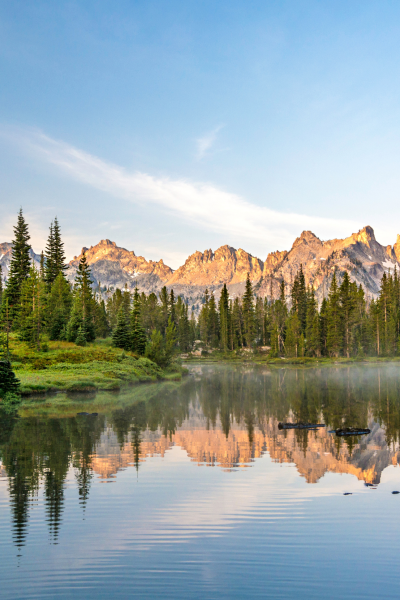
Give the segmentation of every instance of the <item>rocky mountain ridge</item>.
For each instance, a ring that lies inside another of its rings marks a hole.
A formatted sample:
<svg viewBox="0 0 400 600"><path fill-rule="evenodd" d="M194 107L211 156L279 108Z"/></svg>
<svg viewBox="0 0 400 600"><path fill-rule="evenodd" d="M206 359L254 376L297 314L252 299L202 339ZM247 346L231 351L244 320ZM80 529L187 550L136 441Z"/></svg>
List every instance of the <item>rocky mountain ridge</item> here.
<svg viewBox="0 0 400 600"><path fill-rule="evenodd" d="M319 302L327 293L335 270L340 281L346 270L352 280L362 285L369 297L376 297L379 291L382 274L400 267L400 234L393 246L384 246L377 242L373 229L367 226L346 238L323 241L310 231L304 231L294 242L290 250L272 252L263 260L253 256L244 250L225 245L214 251L209 249L202 252L196 251L175 271L165 264L162 259L158 261L147 260L131 251L118 247L116 243L106 239L89 248L83 248L79 256L75 256L69 263L68 278L73 282L80 257L85 253L92 270L93 284L104 292L127 286L131 291L136 287L145 293L158 292L165 285L186 297L190 304L195 305L200 302L206 287L218 297L223 284L227 284L231 297L242 294L248 272L258 296L277 298L281 281L286 283L287 295L299 269L302 264L307 285L313 286ZM3 277L6 278L11 256L11 243L2 243L0 247L0 263L3 267ZM32 252L32 259L39 265L40 256Z"/></svg>

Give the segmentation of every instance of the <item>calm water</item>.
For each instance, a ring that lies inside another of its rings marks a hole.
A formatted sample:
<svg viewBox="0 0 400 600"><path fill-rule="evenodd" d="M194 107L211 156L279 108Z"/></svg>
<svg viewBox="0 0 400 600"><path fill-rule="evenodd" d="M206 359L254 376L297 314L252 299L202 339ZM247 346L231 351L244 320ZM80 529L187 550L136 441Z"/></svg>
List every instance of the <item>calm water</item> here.
<svg viewBox="0 0 400 600"><path fill-rule="evenodd" d="M165 599L258 598L398 598L400 594L400 496L391 493L400 489L400 368L392 366L312 369L308 370L205 366L193 368L183 383L140 386L125 394L75 398L59 395L52 402L23 409L17 419L0 413L0 586L2 599L49 598L161 598ZM342 440L324 430L281 432L277 422L288 418L327 423L329 429L342 425L370 426L371 435ZM98 412L98 416L76 416L79 411Z"/></svg>

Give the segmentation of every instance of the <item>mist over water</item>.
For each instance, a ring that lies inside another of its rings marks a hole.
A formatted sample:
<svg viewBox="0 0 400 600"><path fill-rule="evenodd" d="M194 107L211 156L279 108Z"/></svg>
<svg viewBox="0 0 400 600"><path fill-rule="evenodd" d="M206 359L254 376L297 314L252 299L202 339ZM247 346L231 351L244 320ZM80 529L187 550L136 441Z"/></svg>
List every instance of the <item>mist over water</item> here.
<svg viewBox="0 0 400 600"><path fill-rule="evenodd" d="M369 366L270 369L265 367L216 365L193 366L183 382L139 386L124 393L72 396L61 395L25 405L17 416L0 413L0 538L2 598L102 598L111 597L164 598L309 598L397 597L400 583L396 557L400 547L399 505L400 475L400 369L392 363ZM287 420L327 424L317 431L278 429L278 422ZM340 438L328 431L345 426L370 427L370 435ZM83 411L97 415L77 415Z"/></svg>

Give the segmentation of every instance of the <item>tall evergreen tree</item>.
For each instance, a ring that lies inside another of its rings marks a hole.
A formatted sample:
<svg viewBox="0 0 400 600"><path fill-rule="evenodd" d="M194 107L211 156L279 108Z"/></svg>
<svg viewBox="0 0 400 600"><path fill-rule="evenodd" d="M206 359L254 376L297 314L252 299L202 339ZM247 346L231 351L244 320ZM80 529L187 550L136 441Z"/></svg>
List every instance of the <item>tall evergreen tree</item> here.
<svg viewBox="0 0 400 600"><path fill-rule="evenodd" d="M217 309L215 299L213 292L212 291L209 302L208 313L208 323L207 342L214 348L218 346L219 334L219 322Z"/></svg>
<svg viewBox="0 0 400 600"><path fill-rule="evenodd" d="M20 306L20 302L21 288L24 281L28 278L31 264L29 238L28 226L24 218L22 208L21 208L18 215L17 224L14 228L14 239L12 243L12 255L6 288L3 294L3 305L6 298L8 300L9 312L11 323L17 317Z"/></svg>
<svg viewBox="0 0 400 600"><path fill-rule="evenodd" d="M107 337L110 331L109 323L108 322L106 309L104 300L100 299L96 304L95 309L95 329L96 337L103 338Z"/></svg>
<svg viewBox="0 0 400 600"><path fill-rule="evenodd" d="M91 285L91 273L90 268L86 261L85 252L81 257L75 279L75 284L73 293L74 298L71 315L67 328L67 339L70 341L75 341L80 327L84 330L86 341L90 342L95 339L94 307L95 302Z"/></svg>
<svg viewBox="0 0 400 600"><path fill-rule="evenodd" d="M254 299L252 285L250 279L249 273L248 272L245 287L245 292L242 299L243 327L243 335L246 346L250 347L254 341L255 329Z"/></svg>
<svg viewBox="0 0 400 600"><path fill-rule="evenodd" d="M123 306L121 306L119 310L118 315L117 324L113 332L112 337L112 341L114 346L122 349L127 351L131 349L131 345L132 345L130 332L127 320L127 316Z"/></svg>
<svg viewBox="0 0 400 600"><path fill-rule="evenodd" d="M302 332L305 333L306 328L307 312L307 299L308 297L302 265L300 265L300 269L294 281L291 292L292 307L292 311L296 312L299 318Z"/></svg>
<svg viewBox="0 0 400 600"><path fill-rule="evenodd" d="M64 274L68 267L65 261L66 261L64 249L64 245L61 238L61 230L57 218L57 216L50 226L49 231L45 254L45 259L44 277L49 289L55 280L58 274L60 273Z"/></svg>
<svg viewBox="0 0 400 600"><path fill-rule="evenodd" d="M73 299L70 285L60 271L56 278L47 297L46 318L47 331L51 340L65 340L67 335L66 330L70 316Z"/></svg>
<svg viewBox="0 0 400 600"><path fill-rule="evenodd" d="M287 356L292 357L299 357L299 348L301 332L301 323L298 315L296 310L292 310L290 315L287 320L286 331L285 348L285 352Z"/></svg>
<svg viewBox="0 0 400 600"><path fill-rule="evenodd" d="M32 347L36 347L37 351L41 349L41 343L42 333L45 322L45 285L35 267L32 265L30 271L29 276L23 283L21 287L20 308L18 322L18 335L20 340L25 341Z"/></svg>
<svg viewBox="0 0 400 600"><path fill-rule="evenodd" d="M14 394L18 394L20 390L20 381L16 377L12 368L11 363L7 360L0 360L0 398L3 398L5 394L10 393Z"/></svg>
<svg viewBox="0 0 400 600"><path fill-rule="evenodd" d="M309 356L319 357L321 354L321 343L320 322L320 318L318 312L314 291L312 288L308 295L306 325L306 351Z"/></svg>
<svg viewBox="0 0 400 600"><path fill-rule="evenodd" d="M135 289L133 303L133 308L131 314L131 323L130 327L131 337L131 347L132 351L140 355L144 355L146 350L146 334L141 322L141 306L139 293L136 287Z"/></svg>
<svg viewBox="0 0 400 600"><path fill-rule="evenodd" d="M237 349L243 347L243 321L242 308L238 297L236 297L233 302L232 307L231 317L232 329L231 337L232 343L232 349Z"/></svg>
<svg viewBox="0 0 400 600"><path fill-rule="evenodd" d="M160 295L162 320L161 333L165 335L165 332L168 325L169 309L169 301L168 292L166 286L164 286L161 290Z"/></svg>
<svg viewBox="0 0 400 600"><path fill-rule="evenodd" d="M222 289L220 298L219 303L219 311L220 333L220 346L223 351L228 351L231 347L230 339L231 335L231 325L230 321L231 317L229 309L229 294L225 283Z"/></svg>
<svg viewBox="0 0 400 600"><path fill-rule="evenodd" d="M356 319L357 295L357 285L351 282L347 271L345 271L339 290L340 312L341 313L342 341L343 354L348 358L349 358L354 346L354 331Z"/></svg>
<svg viewBox="0 0 400 600"><path fill-rule="evenodd" d="M56 273L54 261L54 253L55 255L54 246L54 239L53 222L51 222L49 229L49 233L45 250L44 277L49 289L54 281L56 276Z"/></svg>
<svg viewBox="0 0 400 600"><path fill-rule="evenodd" d="M338 357L339 355L341 344L341 325L340 302L339 291L337 283L336 272L334 272L329 292L327 317L327 349L330 356Z"/></svg>
<svg viewBox="0 0 400 600"><path fill-rule="evenodd" d="M176 324L177 322L176 312L175 299L174 291L175 290L171 289L169 299L169 315L174 323Z"/></svg>
<svg viewBox="0 0 400 600"><path fill-rule="evenodd" d="M66 258L64 248L64 243L62 242L60 225L57 218L55 216L53 228L54 246L54 264L56 275L57 276L60 272L64 274L68 268L68 264L66 262Z"/></svg>
<svg viewBox="0 0 400 600"><path fill-rule="evenodd" d="M204 293L204 297L202 307L200 311L199 318L200 339L207 344L209 340L208 341L209 328L208 324L209 320L209 294L207 288Z"/></svg>
<svg viewBox="0 0 400 600"><path fill-rule="evenodd" d="M2 303L3 291L3 284L2 271L2 267L0 264L0 307Z"/></svg>

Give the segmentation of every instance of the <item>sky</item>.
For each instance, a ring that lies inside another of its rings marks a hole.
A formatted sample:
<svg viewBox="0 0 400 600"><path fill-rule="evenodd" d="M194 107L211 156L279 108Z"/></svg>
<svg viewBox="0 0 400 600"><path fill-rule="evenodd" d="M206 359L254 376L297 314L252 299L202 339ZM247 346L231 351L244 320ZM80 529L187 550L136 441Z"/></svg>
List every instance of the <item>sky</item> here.
<svg viewBox="0 0 400 600"><path fill-rule="evenodd" d="M399 1L217 0L123 0L47 1L15 0L0 2L0 242L11 241L18 210L22 207L30 229L32 246L37 253L44 248L50 223L56 215L60 223L68 258L106 238L151 260L161 259L175 269L193 252L228 244L264 259L270 251L288 249L305 228L322 239L345 237L369 224L382 244L394 244L400 229L400 5Z"/></svg>

